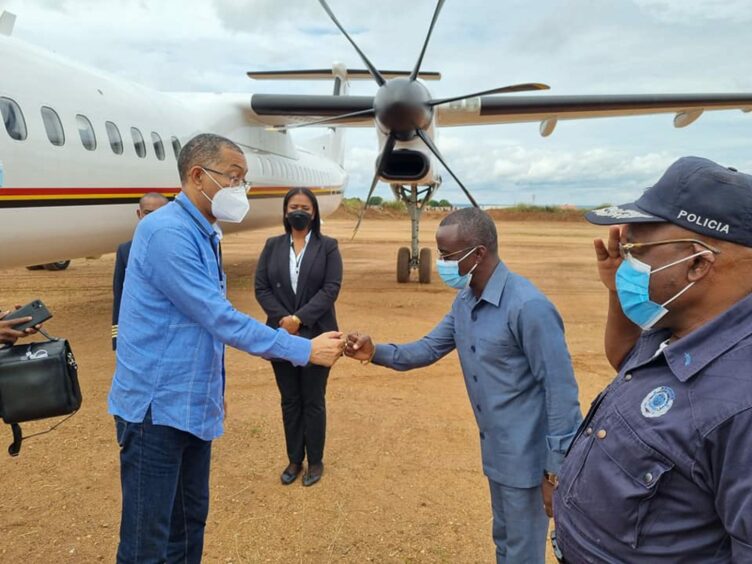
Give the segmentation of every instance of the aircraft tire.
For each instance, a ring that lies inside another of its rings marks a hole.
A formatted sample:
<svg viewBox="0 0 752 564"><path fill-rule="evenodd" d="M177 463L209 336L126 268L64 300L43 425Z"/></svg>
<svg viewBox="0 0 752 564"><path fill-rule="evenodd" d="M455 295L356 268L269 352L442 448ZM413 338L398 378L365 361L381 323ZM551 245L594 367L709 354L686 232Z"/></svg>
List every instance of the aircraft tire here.
<svg viewBox="0 0 752 564"><path fill-rule="evenodd" d="M419 261L419 282L422 284L431 284L431 279L432 268L431 249L429 248L423 248L420 250Z"/></svg>
<svg viewBox="0 0 752 564"><path fill-rule="evenodd" d="M397 262L397 283L406 283L409 281L410 273L410 249L406 247L402 247L398 249Z"/></svg>
<svg viewBox="0 0 752 564"><path fill-rule="evenodd" d="M67 269L70 264L71 260L62 260L64 261L59 261L43 265L44 269L51 271L61 271Z"/></svg>
<svg viewBox="0 0 752 564"><path fill-rule="evenodd" d="M32 271L38 270L42 270L44 269L44 265L35 265L31 266L27 266L26 269Z"/></svg>

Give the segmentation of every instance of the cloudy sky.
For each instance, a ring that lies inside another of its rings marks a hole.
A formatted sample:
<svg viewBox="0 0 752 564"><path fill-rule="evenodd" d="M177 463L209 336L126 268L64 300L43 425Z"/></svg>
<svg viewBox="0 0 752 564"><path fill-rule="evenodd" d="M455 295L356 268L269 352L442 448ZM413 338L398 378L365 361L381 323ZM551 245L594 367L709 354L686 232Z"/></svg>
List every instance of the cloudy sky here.
<svg viewBox="0 0 752 564"><path fill-rule="evenodd" d="M424 60L423 69L442 71L442 82L428 84L435 97L453 95L519 82L538 81L548 83L554 94L752 92L752 11L747 0L447 0ZM0 6L18 14L15 36L81 62L158 89L180 91L330 93L330 83L254 82L244 75L249 70L329 67L334 60L355 68L363 68L356 53L336 29L315 0L0 0ZM673 129L671 115L561 122L551 138L540 138L537 123L442 129L437 140L448 161L482 204L538 203L596 204L632 200L677 157L695 153L752 172L752 114L727 111L707 113L687 129ZM431 0L329 0L334 12L374 63L381 68L412 68L436 4ZM347 168L351 175L347 196L365 196L377 151L376 135L370 128L348 132ZM465 200L447 174L438 196L458 203ZM354 83L353 94L374 94L374 82ZM381 184L376 193L386 197L391 191Z"/></svg>

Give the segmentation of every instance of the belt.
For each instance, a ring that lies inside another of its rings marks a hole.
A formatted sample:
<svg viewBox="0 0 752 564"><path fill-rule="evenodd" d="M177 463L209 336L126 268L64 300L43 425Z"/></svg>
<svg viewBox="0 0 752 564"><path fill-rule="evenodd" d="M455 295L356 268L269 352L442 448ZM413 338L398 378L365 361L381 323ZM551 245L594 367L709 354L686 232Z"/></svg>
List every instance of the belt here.
<svg viewBox="0 0 752 564"><path fill-rule="evenodd" d="M557 537L555 529L552 529L550 536L550 540L554 556L559 564L567 564L567 562L564 558L560 548L558 544Z"/></svg>

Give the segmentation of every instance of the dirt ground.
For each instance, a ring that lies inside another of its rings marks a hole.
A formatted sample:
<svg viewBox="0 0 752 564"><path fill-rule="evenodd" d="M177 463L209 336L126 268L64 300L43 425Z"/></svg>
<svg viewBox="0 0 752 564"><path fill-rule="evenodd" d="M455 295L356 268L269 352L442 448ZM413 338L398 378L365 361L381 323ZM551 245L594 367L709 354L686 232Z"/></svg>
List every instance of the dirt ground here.
<svg viewBox="0 0 752 564"><path fill-rule="evenodd" d="M335 366L329 379L326 471L321 482L312 488L280 485L278 477L286 462L278 393L269 364L234 350L228 352L228 414L226 435L214 443L210 509L204 562L494 562L488 487L481 470L478 434L454 353L432 367L402 374L344 359ZM30 440L15 460L4 454L10 428L0 425L0 562L48 563L114 561L119 523L120 494L114 424L105 407L115 360L110 345L111 286L114 254L94 260L75 260L66 272L11 270L0 273L2 307L40 297L54 313L47 330L71 340L79 365L84 401L81 411L54 433ZM583 409L612 376L601 350L607 297L596 277L591 240L604 231L580 222L500 221L500 254L510 268L530 278L555 302L565 321ZM328 219L323 231L340 239L346 278L336 307L341 328L369 333L378 341L402 342L423 336L445 314L455 294L435 277L433 285L395 283L396 249L409 238L409 222L401 219L366 221L355 241L350 241L352 219ZM262 313L252 294L254 265L265 239L278 229L229 236L224 243L225 266L229 277L229 297L238 308L262 319ZM424 246L435 248L433 234L439 220L429 218L422 226ZM47 421L25 425L26 434L47 428Z"/></svg>

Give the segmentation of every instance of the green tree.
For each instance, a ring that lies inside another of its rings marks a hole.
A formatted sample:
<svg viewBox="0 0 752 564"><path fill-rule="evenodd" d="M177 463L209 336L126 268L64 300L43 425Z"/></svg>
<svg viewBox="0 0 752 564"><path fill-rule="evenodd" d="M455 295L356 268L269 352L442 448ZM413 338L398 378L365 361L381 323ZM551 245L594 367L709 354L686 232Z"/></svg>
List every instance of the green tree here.
<svg viewBox="0 0 752 564"><path fill-rule="evenodd" d="M368 201L368 205L371 206L381 206L383 202L383 198L379 196L372 196Z"/></svg>
<svg viewBox="0 0 752 564"><path fill-rule="evenodd" d="M440 203L438 201L434 200L430 200L428 203L428 207L440 207Z"/></svg>
<svg viewBox="0 0 752 564"><path fill-rule="evenodd" d="M444 199L440 200L438 205L441 207L452 207L452 205L448 200Z"/></svg>

